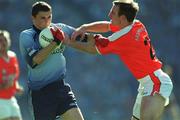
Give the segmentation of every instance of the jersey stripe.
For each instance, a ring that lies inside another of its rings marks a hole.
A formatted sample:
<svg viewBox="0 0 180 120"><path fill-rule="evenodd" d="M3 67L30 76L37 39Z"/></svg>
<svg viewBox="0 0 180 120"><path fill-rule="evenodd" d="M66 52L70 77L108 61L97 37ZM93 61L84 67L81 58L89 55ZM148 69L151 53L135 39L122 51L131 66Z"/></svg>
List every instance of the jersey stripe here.
<svg viewBox="0 0 180 120"><path fill-rule="evenodd" d="M124 35L128 33L132 28L135 22L139 21L138 20L134 20L133 22L134 23L122 29L117 32L113 33L112 35L107 38L111 41L119 40L117 39Z"/></svg>
<svg viewBox="0 0 180 120"><path fill-rule="evenodd" d="M150 75L151 79L153 82L154 83L152 93L151 91L151 95L154 95L155 93L159 93L161 84L161 82L157 76L156 77L154 73L153 73L151 74Z"/></svg>

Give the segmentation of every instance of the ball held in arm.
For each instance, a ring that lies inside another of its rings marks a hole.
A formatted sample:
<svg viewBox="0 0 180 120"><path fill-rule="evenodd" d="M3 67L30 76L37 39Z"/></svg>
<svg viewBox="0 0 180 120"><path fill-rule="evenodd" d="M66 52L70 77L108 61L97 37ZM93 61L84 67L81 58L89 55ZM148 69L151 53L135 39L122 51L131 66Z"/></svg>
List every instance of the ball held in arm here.
<svg viewBox="0 0 180 120"><path fill-rule="evenodd" d="M61 41L65 40L64 39L64 34L62 30L61 29L57 29L57 27L48 27L46 28L45 28L40 32L39 37L39 42L42 48L46 47L47 46L53 41L54 41L58 44L56 45L60 47L62 43Z"/></svg>

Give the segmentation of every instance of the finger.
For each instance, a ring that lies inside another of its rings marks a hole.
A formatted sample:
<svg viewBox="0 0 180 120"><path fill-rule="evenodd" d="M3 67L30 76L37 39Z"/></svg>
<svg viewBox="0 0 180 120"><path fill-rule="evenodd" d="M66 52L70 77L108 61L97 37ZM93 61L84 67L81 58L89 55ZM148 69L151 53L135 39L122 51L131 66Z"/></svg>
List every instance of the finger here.
<svg viewBox="0 0 180 120"><path fill-rule="evenodd" d="M78 35L77 32L78 31L74 31L71 36L71 40L73 40L74 41Z"/></svg>
<svg viewBox="0 0 180 120"><path fill-rule="evenodd" d="M54 37L56 34L56 32L52 26L50 29L50 30Z"/></svg>
<svg viewBox="0 0 180 120"><path fill-rule="evenodd" d="M60 29L57 29L56 33L64 36L64 32Z"/></svg>
<svg viewBox="0 0 180 120"><path fill-rule="evenodd" d="M81 35L81 39L82 41L85 37L85 33L82 33Z"/></svg>
<svg viewBox="0 0 180 120"><path fill-rule="evenodd" d="M88 34L88 40L94 40L95 37L94 36L96 35L92 34Z"/></svg>
<svg viewBox="0 0 180 120"><path fill-rule="evenodd" d="M59 29L56 25L52 27L54 28L53 29L56 31Z"/></svg>

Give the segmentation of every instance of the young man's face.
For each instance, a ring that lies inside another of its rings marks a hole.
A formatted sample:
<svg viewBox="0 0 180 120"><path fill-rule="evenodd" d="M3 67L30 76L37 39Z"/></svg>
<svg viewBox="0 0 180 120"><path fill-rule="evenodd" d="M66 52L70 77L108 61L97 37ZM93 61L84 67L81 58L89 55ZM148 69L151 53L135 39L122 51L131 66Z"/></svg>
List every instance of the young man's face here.
<svg viewBox="0 0 180 120"><path fill-rule="evenodd" d="M32 16L32 20L34 25L39 29L41 30L47 27L51 24L52 18L52 12L50 11L46 12L40 11L42 12L37 12L39 13L35 16Z"/></svg>
<svg viewBox="0 0 180 120"><path fill-rule="evenodd" d="M115 5L113 5L109 13L109 16L113 25L119 25L120 23L120 16L118 15L119 7Z"/></svg>

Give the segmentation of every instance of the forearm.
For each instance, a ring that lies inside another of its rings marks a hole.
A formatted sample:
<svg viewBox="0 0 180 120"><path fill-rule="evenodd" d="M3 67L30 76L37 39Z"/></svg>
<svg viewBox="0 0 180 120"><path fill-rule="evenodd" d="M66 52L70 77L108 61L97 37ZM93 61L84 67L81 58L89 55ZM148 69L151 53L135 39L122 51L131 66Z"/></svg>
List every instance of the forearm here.
<svg viewBox="0 0 180 120"><path fill-rule="evenodd" d="M88 43L76 42L71 42L67 45L71 47L79 50L85 52L92 54L97 54L98 53L95 47L92 43Z"/></svg>
<svg viewBox="0 0 180 120"><path fill-rule="evenodd" d="M37 64L41 64L49 55L55 48L57 45L55 42L51 42L48 46L39 51L33 58L33 63Z"/></svg>
<svg viewBox="0 0 180 120"><path fill-rule="evenodd" d="M106 32L110 31L109 24L111 23L108 21L99 21L97 22L90 23L88 24L84 24L81 26L82 28L83 29L87 32Z"/></svg>

